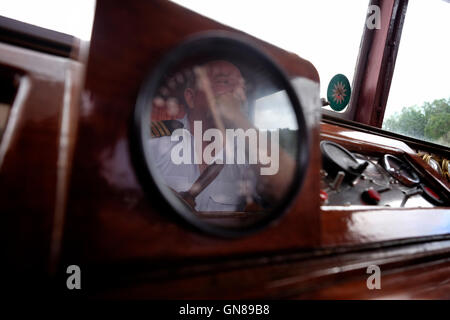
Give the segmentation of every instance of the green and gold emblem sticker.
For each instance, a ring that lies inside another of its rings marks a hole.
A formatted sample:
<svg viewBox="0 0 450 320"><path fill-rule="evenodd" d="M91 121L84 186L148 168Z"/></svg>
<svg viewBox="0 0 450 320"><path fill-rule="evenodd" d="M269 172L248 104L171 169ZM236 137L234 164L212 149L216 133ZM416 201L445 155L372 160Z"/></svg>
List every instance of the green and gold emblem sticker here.
<svg viewBox="0 0 450 320"><path fill-rule="evenodd" d="M336 74L331 80L328 86L327 93L327 98L331 108L335 111L342 111L346 107L349 102L351 94L351 89L349 81L345 75L341 74Z"/></svg>

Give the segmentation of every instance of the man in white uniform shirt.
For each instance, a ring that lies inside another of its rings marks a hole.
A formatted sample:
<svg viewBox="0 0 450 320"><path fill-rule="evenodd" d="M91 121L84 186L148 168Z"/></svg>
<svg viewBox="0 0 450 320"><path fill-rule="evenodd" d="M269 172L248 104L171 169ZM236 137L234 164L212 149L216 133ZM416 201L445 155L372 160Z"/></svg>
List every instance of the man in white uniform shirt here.
<svg viewBox="0 0 450 320"><path fill-rule="evenodd" d="M203 74L207 81L207 89L200 81L198 72L195 79L189 82L184 92L184 99L187 105L186 115L184 119L160 122L154 126L159 126L161 135L157 134L158 138L153 138L149 141L153 160L159 173L168 186L179 193L190 189L199 176L205 171L208 166L203 160L199 165L195 163L194 158L199 151L194 149L194 144L190 144L192 161L188 163L175 164L172 157L172 149L181 142L172 140L170 134L174 131L175 127L187 129L188 134L194 135L194 122L201 121L203 132L211 128L230 129L257 130L245 115L244 107L246 102L245 82L238 68L229 62L220 60L206 63L202 66ZM295 167L295 161L280 147L279 152L280 170L274 175L260 175L261 163L253 164L225 164L217 176L195 199L195 210L200 211L239 211L256 199L268 204L272 204L281 199L291 181ZM202 139L201 154L196 156L201 157L209 142ZM224 142L223 150L227 149ZM152 127L152 131L159 129ZM213 104L211 98L215 100Z"/></svg>

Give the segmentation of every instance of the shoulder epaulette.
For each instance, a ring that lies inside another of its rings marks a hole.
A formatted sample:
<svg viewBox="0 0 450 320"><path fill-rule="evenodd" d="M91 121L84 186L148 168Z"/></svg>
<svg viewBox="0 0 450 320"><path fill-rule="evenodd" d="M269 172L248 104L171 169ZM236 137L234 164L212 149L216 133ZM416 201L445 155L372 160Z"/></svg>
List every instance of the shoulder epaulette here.
<svg viewBox="0 0 450 320"><path fill-rule="evenodd" d="M183 128L183 123L177 120L162 120L160 121L152 121L151 124L151 136L152 138L156 138L164 136L170 136L176 129Z"/></svg>

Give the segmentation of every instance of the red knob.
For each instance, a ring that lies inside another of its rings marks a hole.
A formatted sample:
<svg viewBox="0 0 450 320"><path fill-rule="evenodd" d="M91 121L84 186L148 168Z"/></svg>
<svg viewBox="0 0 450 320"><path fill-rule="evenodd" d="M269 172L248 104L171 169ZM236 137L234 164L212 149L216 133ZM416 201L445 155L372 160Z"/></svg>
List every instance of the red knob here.
<svg viewBox="0 0 450 320"><path fill-rule="evenodd" d="M320 197L321 203L323 203L327 201L328 197L328 193L325 191L321 189L320 192Z"/></svg>
<svg viewBox="0 0 450 320"><path fill-rule="evenodd" d="M373 204L375 205L379 203L381 199L381 197L379 193L375 190L371 188L362 193L362 199L369 204Z"/></svg>

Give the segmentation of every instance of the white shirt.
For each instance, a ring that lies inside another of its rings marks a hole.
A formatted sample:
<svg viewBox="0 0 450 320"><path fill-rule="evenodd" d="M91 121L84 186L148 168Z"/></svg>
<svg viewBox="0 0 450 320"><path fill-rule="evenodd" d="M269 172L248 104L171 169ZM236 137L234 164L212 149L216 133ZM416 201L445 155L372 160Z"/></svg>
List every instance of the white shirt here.
<svg viewBox="0 0 450 320"><path fill-rule="evenodd" d="M244 209L247 197L255 195L255 181L253 171L245 164L225 164L217 177L196 197L196 211L240 211ZM177 192L188 191L200 175L199 164L176 164L172 161L171 154L172 149L181 141L171 141L171 136L164 136L157 138L151 138L149 142L150 146L152 160L156 166L158 173L166 184ZM183 122L184 128L188 129L189 125L186 117L178 121ZM191 150L191 154L194 155L194 140L192 136Z"/></svg>

